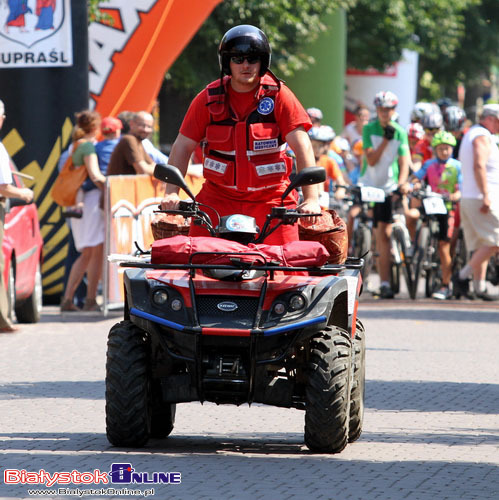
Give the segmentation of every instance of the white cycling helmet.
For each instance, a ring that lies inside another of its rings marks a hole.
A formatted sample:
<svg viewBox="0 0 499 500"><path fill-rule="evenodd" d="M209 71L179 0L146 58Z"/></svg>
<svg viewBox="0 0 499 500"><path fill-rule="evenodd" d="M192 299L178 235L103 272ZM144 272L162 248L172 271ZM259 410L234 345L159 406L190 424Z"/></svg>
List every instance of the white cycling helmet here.
<svg viewBox="0 0 499 500"><path fill-rule="evenodd" d="M407 129L408 137L412 139L420 140L423 139L425 133L424 130L423 126L419 123L415 122L408 125Z"/></svg>
<svg viewBox="0 0 499 500"><path fill-rule="evenodd" d="M437 105L429 102L417 102L414 107L411 113L411 122L422 122L424 116L431 114L435 112L440 112L440 111Z"/></svg>
<svg viewBox="0 0 499 500"><path fill-rule="evenodd" d="M312 127L308 132L311 139L323 142L331 142L335 138L336 134L332 127L326 125L322 125L317 127Z"/></svg>
<svg viewBox="0 0 499 500"><path fill-rule="evenodd" d="M377 107L395 108L398 103L398 97L393 93L389 91L382 91L375 94L374 105Z"/></svg>
<svg viewBox="0 0 499 500"><path fill-rule="evenodd" d="M318 120L322 120L323 119L323 115L322 111L318 108L314 107L311 107L306 109L306 111L310 118Z"/></svg>
<svg viewBox="0 0 499 500"><path fill-rule="evenodd" d="M448 131L460 131L462 128L466 119L466 115L465 111L461 108L457 106L448 106L445 110L443 115L445 126Z"/></svg>
<svg viewBox="0 0 499 500"><path fill-rule="evenodd" d="M441 114L436 112L432 112L432 113L425 115L422 120L422 124L425 129L441 129L443 125L443 118Z"/></svg>

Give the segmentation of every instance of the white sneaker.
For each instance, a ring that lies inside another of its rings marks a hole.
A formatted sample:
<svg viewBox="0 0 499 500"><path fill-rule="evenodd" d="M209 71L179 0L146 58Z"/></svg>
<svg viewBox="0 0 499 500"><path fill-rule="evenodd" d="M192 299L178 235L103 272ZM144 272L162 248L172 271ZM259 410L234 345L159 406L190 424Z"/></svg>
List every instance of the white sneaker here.
<svg viewBox="0 0 499 500"><path fill-rule="evenodd" d="M432 294L432 298L440 300L446 300L450 298L451 296L451 292L448 286L443 286L437 291Z"/></svg>

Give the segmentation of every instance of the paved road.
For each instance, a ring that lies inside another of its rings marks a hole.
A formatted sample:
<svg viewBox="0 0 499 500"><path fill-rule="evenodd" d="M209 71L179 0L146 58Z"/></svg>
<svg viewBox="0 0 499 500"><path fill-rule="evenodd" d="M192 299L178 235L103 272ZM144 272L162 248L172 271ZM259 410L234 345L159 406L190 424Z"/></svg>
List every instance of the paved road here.
<svg viewBox="0 0 499 500"><path fill-rule="evenodd" d="M112 463L131 463L136 472L181 472L181 484L141 485L141 491L153 487L157 499L378 499L493 499L499 495L499 378L497 356L499 345L499 307L470 302L376 301L366 298L360 308L360 315L366 325L368 340L365 426L361 438L338 455L313 455L303 445L303 413L297 410L278 409L256 405L239 407L191 404L178 405L176 429L167 441L155 440L142 450L116 449L106 441L104 415L104 367L107 330L119 317L104 319L86 314L60 316L55 308L47 308L39 325L25 325L21 333L0 335L0 499L30 498L27 485L3 484L4 469L57 472L109 471ZM126 498L109 492L99 497ZM104 486L79 485L82 490ZM51 493L44 498L63 498Z"/></svg>

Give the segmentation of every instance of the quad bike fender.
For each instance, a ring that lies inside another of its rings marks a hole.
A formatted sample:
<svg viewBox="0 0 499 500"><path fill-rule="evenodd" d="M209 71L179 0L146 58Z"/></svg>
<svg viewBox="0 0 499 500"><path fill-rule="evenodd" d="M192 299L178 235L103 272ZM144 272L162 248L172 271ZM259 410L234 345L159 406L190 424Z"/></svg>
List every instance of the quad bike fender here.
<svg viewBox="0 0 499 500"><path fill-rule="evenodd" d="M314 304L313 312L317 315L320 310L327 319L327 325L335 325L348 330L348 295L349 283L344 277L338 276L330 276L320 281L314 288L312 295L312 304Z"/></svg>

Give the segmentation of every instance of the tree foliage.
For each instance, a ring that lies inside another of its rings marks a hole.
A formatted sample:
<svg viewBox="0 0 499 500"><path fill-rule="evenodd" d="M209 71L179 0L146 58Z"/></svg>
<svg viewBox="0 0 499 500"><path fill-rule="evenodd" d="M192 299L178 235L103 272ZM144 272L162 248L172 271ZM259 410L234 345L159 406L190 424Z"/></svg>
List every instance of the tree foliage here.
<svg viewBox="0 0 499 500"><path fill-rule="evenodd" d="M104 3L110 0L87 0L88 10L88 21L89 23L93 22L106 21L108 20L108 16L99 9L99 3Z"/></svg>
<svg viewBox="0 0 499 500"><path fill-rule="evenodd" d="M220 74L217 59L217 47L224 33L233 26L240 24L251 24L259 27L266 33L272 48L272 68L282 77L288 77L298 70L306 68L314 60L303 51L308 42L314 41L327 27L322 20L325 14L329 14L340 8L350 8L356 0L316 0L312 3L308 0L224 0L216 8L171 68L167 76L168 84L178 92L188 95L202 88L208 82L217 78Z"/></svg>
<svg viewBox="0 0 499 500"><path fill-rule="evenodd" d="M353 8L348 11L348 64L359 69L364 69L370 66L380 69L399 60L403 49L408 48L416 51L420 54L419 74L430 75L432 81L438 84L442 92L455 86L458 81L470 83L480 75L487 73L490 66L498 61L499 23L499 2L495 0L422 0L415 2L407 2L403 0L358 0Z"/></svg>

